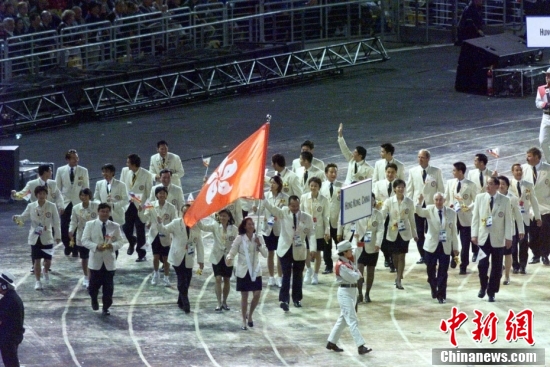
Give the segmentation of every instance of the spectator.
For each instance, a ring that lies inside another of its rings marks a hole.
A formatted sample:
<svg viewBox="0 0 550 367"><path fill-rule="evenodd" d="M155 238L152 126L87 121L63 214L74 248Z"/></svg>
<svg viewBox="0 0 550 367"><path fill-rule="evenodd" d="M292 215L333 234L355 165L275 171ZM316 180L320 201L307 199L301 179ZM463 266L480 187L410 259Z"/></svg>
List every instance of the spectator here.
<svg viewBox="0 0 550 367"><path fill-rule="evenodd" d="M29 30L28 29L30 25L30 21L28 13L28 4L24 1L20 1L17 5L17 18L21 18L24 22L25 30Z"/></svg>
<svg viewBox="0 0 550 367"><path fill-rule="evenodd" d="M114 10L107 15L107 20L114 24L116 20L123 18L127 13L127 8L126 1L124 0L119 0L115 3Z"/></svg>
<svg viewBox="0 0 550 367"><path fill-rule="evenodd" d="M461 45L463 41L474 38L483 37L484 35L482 28L484 24L483 18L482 11L483 0L472 0L469 4L465 9L460 19L458 26L457 34L458 40L457 45Z"/></svg>
<svg viewBox="0 0 550 367"><path fill-rule="evenodd" d="M31 13L29 17L30 21L30 25L28 31L28 33L34 33L43 32L44 30L41 23L41 18L39 14L35 13Z"/></svg>
<svg viewBox="0 0 550 367"><path fill-rule="evenodd" d="M81 25L85 24L85 20L84 20L82 8L79 6L73 6L71 10L75 13L75 22L77 25Z"/></svg>
<svg viewBox="0 0 550 367"><path fill-rule="evenodd" d="M46 10L41 13L42 27L44 31L57 30L57 25L54 23L52 13Z"/></svg>
<svg viewBox="0 0 550 367"><path fill-rule="evenodd" d="M15 27L14 32L13 32L15 36L20 36L27 33L27 28L25 25L23 18L16 18L15 21Z"/></svg>
<svg viewBox="0 0 550 367"><path fill-rule="evenodd" d="M14 19L10 17L5 17L3 20L4 35L3 38L5 41L8 37L12 37L14 36L15 24Z"/></svg>
<svg viewBox="0 0 550 367"><path fill-rule="evenodd" d="M101 11L101 4L95 1L92 1L88 6L88 13L86 17L85 18L85 23L88 24L95 23L103 21L103 20L100 15Z"/></svg>

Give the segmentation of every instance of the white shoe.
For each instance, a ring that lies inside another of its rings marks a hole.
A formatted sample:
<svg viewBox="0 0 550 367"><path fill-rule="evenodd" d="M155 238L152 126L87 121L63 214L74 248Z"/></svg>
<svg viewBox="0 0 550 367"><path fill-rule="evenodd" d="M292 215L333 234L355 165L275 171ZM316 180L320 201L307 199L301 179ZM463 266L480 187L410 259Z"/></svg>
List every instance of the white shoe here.
<svg viewBox="0 0 550 367"><path fill-rule="evenodd" d="M309 283L313 280L312 279L313 272L311 268L309 268L306 270L306 274L304 279L304 283Z"/></svg>
<svg viewBox="0 0 550 367"><path fill-rule="evenodd" d="M42 284L40 281L37 281L36 280L34 289L37 290L41 290L43 289Z"/></svg>
<svg viewBox="0 0 550 367"><path fill-rule="evenodd" d="M153 285L157 285L157 282L159 278L159 274L156 272L154 272L151 279L151 284Z"/></svg>
<svg viewBox="0 0 550 367"><path fill-rule="evenodd" d="M270 286L271 286L275 285L275 281L274 277L269 277L267 285Z"/></svg>
<svg viewBox="0 0 550 367"><path fill-rule="evenodd" d="M278 277L277 279L276 277L276 281L277 287L281 288L282 286L282 277Z"/></svg>
<svg viewBox="0 0 550 367"><path fill-rule="evenodd" d="M82 281L82 286L86 288L86 290L89 286L89 279L86 277L84 277Z"/></svg>
<svg viewBox="0 0 550 367"><path fill-rule="evenodd" d="M314 274L313 275L311 282L312 285L317 285L318 283L318 274L316 273Z"/></svg>
<svg viewBox="0 0 550 367"><path fill-rule="evenodd" d="M163 278L163 282L165 287L170 287L171 285L170 281L168 276L165 275Z"/></svg>
<svg viewBox="0 0 550 367"><path fill-rule="evenodd" d="M44 267L43 269L42 267L42 273L45 283L48 284L49 282L49 272L46 272Z"/></svg>

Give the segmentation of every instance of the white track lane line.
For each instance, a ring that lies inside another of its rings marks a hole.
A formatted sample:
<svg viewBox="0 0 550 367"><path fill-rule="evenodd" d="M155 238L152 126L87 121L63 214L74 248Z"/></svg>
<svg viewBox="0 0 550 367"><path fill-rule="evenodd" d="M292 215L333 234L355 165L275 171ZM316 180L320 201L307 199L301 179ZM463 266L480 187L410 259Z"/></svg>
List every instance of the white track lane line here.
<svg viewBox="0 0 550 367"><path fill-rule="evenodd" d="M138 338L135 335L133 328L133 323L132 323L134 307L144 287L147 283L151 274L148 274L141 283L130 304L130 308L128 312L128 320L127 318L128 326L128 330L131 338L141 359L146 366L151 367L147 360L143 354Z"/></svg>
<svg viewBox="0 0 550 367"><path fill-rule="evenodd" d="M68 335L66 319L67 314L71 305L72 300L80 288L80 282L78 279L77 283L67 301L61 318L62 328L63 339L76 366L81 367L81 366L77 359L73 348L70 342Z"/></svg>

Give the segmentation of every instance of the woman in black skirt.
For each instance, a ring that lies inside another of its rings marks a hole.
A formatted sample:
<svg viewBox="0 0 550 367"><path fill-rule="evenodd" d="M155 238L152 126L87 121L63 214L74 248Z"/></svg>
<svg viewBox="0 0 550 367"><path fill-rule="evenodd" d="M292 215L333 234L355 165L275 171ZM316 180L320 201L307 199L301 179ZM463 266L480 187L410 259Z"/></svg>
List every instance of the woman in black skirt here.
<svg viewBox="0 0 550 367"><path fill-rule="evenodd" d="M386 199L381 210L383 218L389 217L388 229L385 238L388 242L390 252L392 253L394 265L397 271L396 283L395 284L398 289L404 289L401 282L405 265L405 257L408 252L409 241L413 238L417 241L418 240L414 218L415 206L412 200L405 196L405 182L400 179L396 179L393 183L393 189L396 195Z"/></svg>
<svg viewBox="0 0 550 367"><path fill-rule="evenodd" d="M234 220L230 211L226 209L222 209L217 215L219 223L207 225L200 221L197 224L198 228L206 232L211 232L214 238L214 242L209 260L212 264L215 278L216 278L215 291L218 304L214 311L221 312L224 310L229 311L230 309L227 304L227 300L230 288L230 280L233 270L233 266L227 266L225 258L238 234L238 229L234 224ZM223 292L222 289L222 278L223 280Z"/></svg>
<svg viewBox="0 0 550 367"><path fill-rule="evenodd" d="M262 288L262 272L259 259L259 252L262 256L267 257L267 249L263 237L255 234L255 225L252 218L246 217L238 227L239 236L235 239L229 252L226 258L229 266L238 253L237 263L235 267L235 274L237 278L237 291L241 291L241 296L242 330L247 330L247 325L253 328L253 313L259 301ZM250 306L250 311L248 314L248 293L253 291L253 297Z"/></svg>

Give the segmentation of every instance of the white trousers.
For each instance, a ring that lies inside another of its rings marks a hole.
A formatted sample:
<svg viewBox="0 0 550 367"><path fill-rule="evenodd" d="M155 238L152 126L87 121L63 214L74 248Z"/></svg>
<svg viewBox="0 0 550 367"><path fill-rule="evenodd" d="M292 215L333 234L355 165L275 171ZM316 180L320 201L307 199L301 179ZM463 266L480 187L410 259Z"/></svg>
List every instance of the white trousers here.
<svg viewBox="0 0 550 367"><path fill-rule="evenodd" d="M544 155L545 160L550 164L550 115L543 114L541 123L539 139L540 145Z"/></svg>
<svg viewBox="0 0 550 367"><path fill-rule="evenodd" d="M338 287L337 298L341 309L341 313L336 322L327 340L332 343L337 344L342 333L345 327L349 326L351 334L355 342L358 347L365 344L365 342L358 328L358 321L355 306L357 294L357 288L346 288Z"/></svg>

